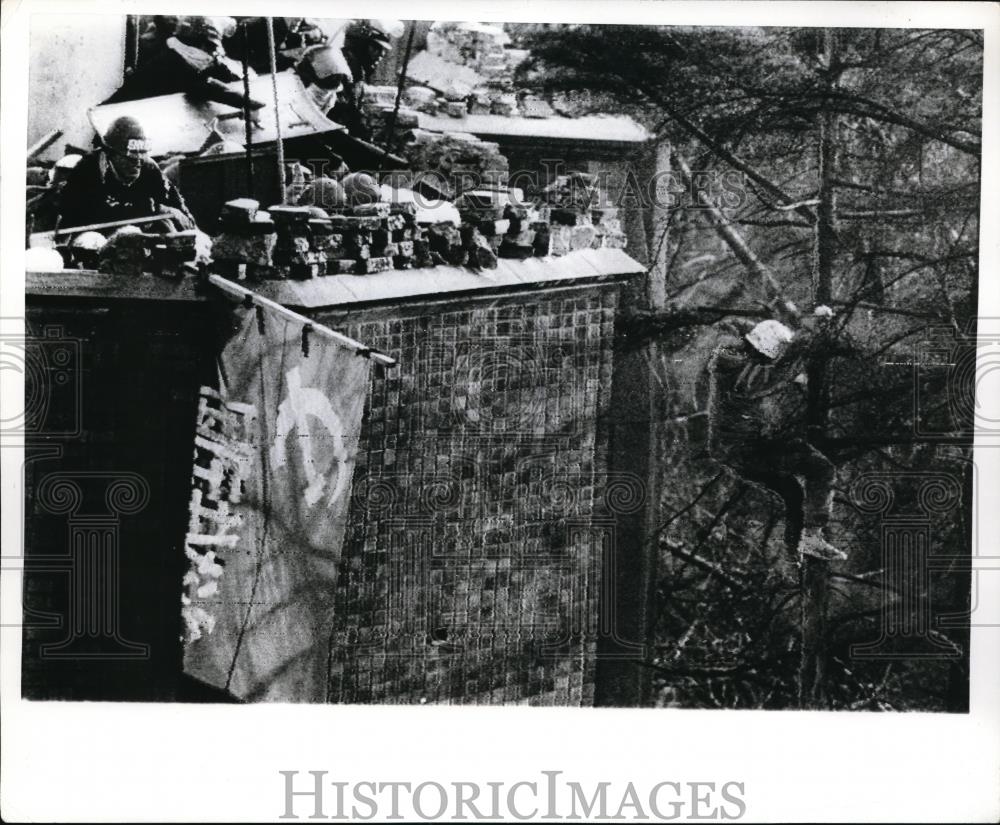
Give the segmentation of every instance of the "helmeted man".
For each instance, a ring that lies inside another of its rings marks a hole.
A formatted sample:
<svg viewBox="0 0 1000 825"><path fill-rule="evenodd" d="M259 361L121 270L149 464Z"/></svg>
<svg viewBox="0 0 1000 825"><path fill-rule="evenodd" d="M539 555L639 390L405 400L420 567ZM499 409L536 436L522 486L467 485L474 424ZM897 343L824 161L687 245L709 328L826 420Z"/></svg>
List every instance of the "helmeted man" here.
<svg viewBox="0 0 1000 825"><path fill-rule="evenodd" d="M272 17L271 22L276 48L276 67L279 72L292 68L301 60L304 51L327 40L327 36L316 20L302 17ZM261 74L270 74L270 61L266 17L238 17L232 33L225 36L223 42L227 54L238 61L246 60L250 68Z"/></svg>
<svg viewBox="0 0 1000 825"><path fill-rule="evenodd" d="M343 89L345 83L350 82L352 75L351 69L340 49L333 44L326 43L308 48L296 65L295 70L306 88L307 93L323 114L327 114L336 104L338 95Z"/></svg>
<svg viewBox="0 0 1000 825"><path fill-rule="evenodd" d="M356 20L346 27L344 34L343 55L351 71L351 77L345 82L336 104L329 114L331 119L344 126L352 136L368 141L372 137L362 119L362 104L364 93L364 84L370 80L378 64L392 47L392 40L402 35L404 27L399 20Z"/></svg>
<svg viewBox="0 0 1000 825"><path fill-rule="evenodd" d="M157 15L152 17L151 21L138 39L137 65L141 65L157 55L165 48L168 39L175 36L182 17L174 15Z"/></svg>
<svg viewBox="0 0 1000 825"><path fill-rule="evenodd" d="M105 104L122 102L181 92L205 99L218 99L222 85L242 78L241 68L226 56L222 44L223 35L235 28L235 20L229 17L188 16L181 18L175 35L166 38L161 48L140 64L115 93L105 100ZM240 105L238 95L233 97L234 105Z"/></svg>
<svg viewBox="0 0 1000 825"><path fill-rule="evenodd" d="M827 560L845 559L847 555L825 540L823 532L831 517L835 468L830 460L806 440L806 377L807 333L797 334L777 320L767 320L756 325L740 341L734 337L719 344L708 363L710 367L708 453L736 471L743 479L763 485L779 493L785 502L788 519L797 517L790 509L801 507L801 532L798 553ZM828 307L818 307L815 316L820 322L830 316ZM789 496L790 484L802 493L800 497Z"/></svg>
<svg viewBox="0 0 1000 825"><path fill-rule="evenodd" d="M101 147L82 158L72 170L61 193L59 208L59 226L63 228L129 219L161 214L180 229L194 228L195 223L179 192L165 177L155 162L149 157L146 136L139 122L132 117L124 116L113 121L100 141Z"/></svg>
<svg viewBox="0 0 1000 825"><path fill-rule="evenodd" d="M72 171L82 158L80 154L70 153L59 159L50 170L48 178L48 186L39 188L38 192L26 200L26 227L28 233L48 231L55 229L59 219L61 194Z"/></svg>

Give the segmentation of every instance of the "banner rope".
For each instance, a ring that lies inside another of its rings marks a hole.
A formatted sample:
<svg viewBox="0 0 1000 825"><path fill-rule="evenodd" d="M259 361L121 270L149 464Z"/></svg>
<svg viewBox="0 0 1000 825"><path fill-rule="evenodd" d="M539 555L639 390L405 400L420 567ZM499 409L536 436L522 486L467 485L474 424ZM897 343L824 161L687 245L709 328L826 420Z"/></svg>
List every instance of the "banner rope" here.
<svg viewBox="0 0 1000 825"><path fill-rule="evenodd" d="M293 311L282 305L215 274L209 274L206 281L220 290L240 299L247 306L246 302L279 315L287 320L310 328L310 332L333 341L382 366L387 367L397 366L397 360L354 339Z"/></svg>

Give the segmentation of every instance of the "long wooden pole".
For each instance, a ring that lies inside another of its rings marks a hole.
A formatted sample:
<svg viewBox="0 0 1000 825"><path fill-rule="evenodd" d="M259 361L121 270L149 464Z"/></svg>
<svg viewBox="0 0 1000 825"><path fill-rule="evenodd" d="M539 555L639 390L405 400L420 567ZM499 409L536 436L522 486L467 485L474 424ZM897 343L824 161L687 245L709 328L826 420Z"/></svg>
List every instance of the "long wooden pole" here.
<svg viewBox="0 0 1000 825"><path fill-rule="evenodd" d="M281 134L280 111L277 82L276 48L273 25L273 18L268 16L265 20L266 26L274 105L277 156L280 190L280 203L286 204L286 188L283 139Z"/></svg>
<svg viewBox="0 0 1000 825"><path fill-rule="evenodd" d="M250 103L249 66L249 39L247 22L245 21L240 25L242 45L242 74L244 95L243 100L243 105L245 136L245 145L247 169L247 195L253 197L255 191L254 186L253 151L253 127Z"/></svg>
<svg viewBox="0 0 1000 825"><path fill-rule="evenodd" d="M394 103L394 107L386 128L383 140L384 153L380 164L383 168L395 144L395 125L397 121L402 97L405 88L406 76L411 56L417 21L413 20L410 24L402 63L399 74L396 94Z"/></svg>
<svg viewBox="0 0 1000 825"><path fill-rule="evenodd" d="M44 151L63 135L62 130L53 130L44 136L27 150L27 159L29 162Z"/></svg>
<svg viewBox="0 0 1000 825"><path fill-rule="evenodd" d="M289 320L309 328L311 332L334 341L343 346L357 352L386 367L392 367L398 365L396 359L369 347L360 342L291 310L280 304L217 275L208 275L209 283L224 292L252 303Z"/></svg>
<svg viewBox="0 0 1000 825"><path fill-rule="evenodd" d="M54 237L60 235L81 233L87 231L97 231L130 225L137 225L160 221L170 220L170 215L160 214L128 219L98 223L87 225L68 227L37 233L38 236L50 236Z"/></svg>

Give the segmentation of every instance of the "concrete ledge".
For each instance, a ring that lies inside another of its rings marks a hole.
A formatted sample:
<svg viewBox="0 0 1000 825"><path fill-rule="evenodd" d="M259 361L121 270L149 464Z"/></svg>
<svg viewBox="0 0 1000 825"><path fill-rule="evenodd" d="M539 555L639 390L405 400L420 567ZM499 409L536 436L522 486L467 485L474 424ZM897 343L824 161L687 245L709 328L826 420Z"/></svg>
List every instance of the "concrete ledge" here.
<svg viewBox="0 0 1000 825"><path fill-rule="evenodd" d="M628 144L635 145L648 141L651 136L647 130L629 117L616 115L588 115L570 118L561 116L541 118L479 114L468 114L463 117L433 116L421 113L419 117L420 128L435 132L468 132L485 139L526 138L589 143Z"/></svg>
<svg viewBox="0 0 1000 825"><path fill-rule="evenodd" d="M596 249L575 251L560 257L532 258L521 261L500 259L497 269L479 273L463 267L440 266L422 269L398 270L363 276L342 275L322 277L304 281L269 281L244 285L264 296L287 306L308 309L387 303L411 298L429 298L481 292L499 292L529 288L618 279L644 272L645 268L619 249ZM130 276L80 270L66 270L59 272L26 272L26 296L64 297L166 301L205 301L205 292L197 291L194 277L176 282L150 275Z"/></svg>
<svg viewBox="0 0 1000 825"><path fill-rule="evenodd" d="M204 301L204 296L196 291L195 278L188 277L178 282L151 275L134 276L87 270L64 270L57 272L25 272L25 296L30 297L60 297L165 301Z"/></svg>

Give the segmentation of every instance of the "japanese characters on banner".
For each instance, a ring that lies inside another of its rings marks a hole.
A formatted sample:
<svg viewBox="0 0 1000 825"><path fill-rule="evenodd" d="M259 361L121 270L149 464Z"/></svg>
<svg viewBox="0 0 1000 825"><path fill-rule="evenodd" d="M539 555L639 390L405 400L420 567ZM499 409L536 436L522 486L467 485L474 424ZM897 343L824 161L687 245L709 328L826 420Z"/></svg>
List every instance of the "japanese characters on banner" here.
<svg viewBox="0 0 1000 825"><path fill-rule="evenodd" d="M182 610L185 622L184 672L247 701L321 702L326 700L329 641L333 626L335 587L347 521L354 464L371 362L337 343L313 334L304 349L301 326L267 311L237 308L238 328L219 357L219 390L203 388L199 405L188 534L185 551L191 565L184 579Z"/></svg>

